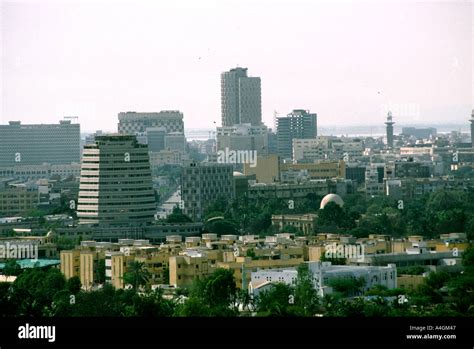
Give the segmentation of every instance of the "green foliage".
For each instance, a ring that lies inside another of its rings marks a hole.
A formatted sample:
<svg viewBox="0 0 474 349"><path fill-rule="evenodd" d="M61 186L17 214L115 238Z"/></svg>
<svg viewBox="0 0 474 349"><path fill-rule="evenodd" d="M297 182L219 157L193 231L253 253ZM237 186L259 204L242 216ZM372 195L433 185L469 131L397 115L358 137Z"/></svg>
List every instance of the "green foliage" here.
<svg viewBox="0 0 474 349"><path fill-rule="evenodd" d="M106 270L105 263L105 259L99 259L96 274L97 280L95 281L99 284L101 284L105 283Z"/></svg>
<svg viewBox="0 0 474 349"><path fill-rule="evenodd" d="M150 273L146 268L145 263L137 261L131 261L128 266L128 270L123 277L125 284L129 284L133 286L137 291L140 286L145 286L148 282L150 277Z"/></svg>
<svg viewBox="0 0 474 349"><path fill-rule="evenodd" d="M166 221L168 223L187 223L192 222L191 218L184 214L181 209L177 206L175 206L171 214L167 216Z"/></svg>
<svg viewBox="0 0 474 349"><path fill-rule="evenodd" d="M58 251L74 249L76 246L80 244L82 240L82 236L71 237L65 236L60 236L56 238L56 243Z"/></svg>
<svg viewBox="0 0 474 349"><path fill-rule="evenodd" d="M200 299L204 302L209 304L212 303L217 306L227 307L235 297L236 291L236 286L232 270L218 268L209 276L203 279L197 280L192 290L191 295Z"/></svg>
<svg viewBox="0 0 474 349"><path fill-rule="evenodd" d="M252 249L248 249L246 252L246 256L249 257L251 257L253 259L257 258L256 257L255 251Z"/></svg>
<svg viewBox="0 0 474 349"><path fill-rule="evenodd" d="M82 285L79 277L77 276L73 276L66 281L66 289L72 294L76 294L80 292Z"/></svg>
<svg viewBox="0 0 474 349"><path fill-rule="evenodd" d="M336 278L328 281L328 285L333 288L335 292L341 293L342 295L347 297L359 294L362 290L363 286L365 286L365 278L361 277L357 279L353 278Z"/></svg>
<svg viewBox="0 0 474 349"><path fill-rule="evenodd" d="M320 304L316 289L313 284L313 275L306 264L303 264L298 267L298 274L296 282L293 286L282 283L277 283L271 284L269 289L262 292L256 300L257 310L259 316L314 316L320 309Z"/></svg>
<svg viewBox="0 0 474 349"><path fill-rule="evenodd" d="M398 267L397 270L397 274L399 275L403 274L410 275L422 275L426 270L426 268L422 266L409 266L407 267Z"/></svg>
<svg viewBox="0 0 474 349"><path fill-rule="evenodd" d="M8 237L15 237L16 235L15 231L13 229L9 229L5 232L5 236Z"/></svg>
<svg viewBox="0 0 474 349"><path fill-rule="evenodd" d="M274 283L270 289L261 293L258 298L257 303L257 307L259 316L289 316L293 315L293 314L290 308L290 296L293 296L293 291L291 286L281 283Z"/></svg>
<svg viewBox="0 0 474 349"><path fill-rule="evenodd" d="M313 316L318 311L319 307L319 300L318 295L313 283L313 275L311 271L306 264L301 264L298 268L298 274L296 283L295 288L295 306L299 308L297 312L299 316Z"/></svg>
<svg viewBox="0 0 474 349"><path fill-rule="evenodd" d="M14 259L10 259L5 262L4 270L3 268L3 274L7 276L19 276L22 271L21 266L16 262L18 261Z"/></svg>
<svg viewBox="0 0 474 349"><path fill-rule="evenodd" d="M219 235L226 234L236 234L238 233L238 229L237 225L234 221L226 219L216 219L205 223L205 230L211 233L214 233Z"/></svg>
<svg viewBox="0 0 474 349"><path fill-rule="evenodd" d="M53 268L46 271L34 268L23 271L12 284L11 295L11 300L16 309L17 315L26 316L39 316L43 315L46 309L50 308L55 294L65 288L66 282L64 277L59 270Z"/></svg>
<svg viewBox="0 0 474 349"><path fill-rule="evenodd" d="M474 247L472 247L465 250L462 255L462 263L465 268L469 268L474 267Z"/></svg>
<svg viewBox="0 0 474 349"><path fill-rule="evenodd" d="M177 308L176 313L179 316L236 316L236 309L232 306L237 297L237 290L232 270L223 269L217 269L208 277L201 279L195 279L191 290L190 297L185 303Z"/></svg>

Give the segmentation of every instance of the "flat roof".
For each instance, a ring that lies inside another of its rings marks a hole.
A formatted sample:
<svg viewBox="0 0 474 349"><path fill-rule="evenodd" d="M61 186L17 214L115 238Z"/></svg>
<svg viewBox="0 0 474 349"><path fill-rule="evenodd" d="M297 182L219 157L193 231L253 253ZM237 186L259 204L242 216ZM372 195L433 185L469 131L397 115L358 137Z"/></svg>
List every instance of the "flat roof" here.
<svg viewBox="0 0 474 349"><path fill-rule="evenodd" d="M17 259L16 261L20 266L23 269L28 268L32 268L37 267L41 268L54 265L59 265L61 260L57 259ZM0 263L0 269L4 269L5 265L5 263Z"/></svg>

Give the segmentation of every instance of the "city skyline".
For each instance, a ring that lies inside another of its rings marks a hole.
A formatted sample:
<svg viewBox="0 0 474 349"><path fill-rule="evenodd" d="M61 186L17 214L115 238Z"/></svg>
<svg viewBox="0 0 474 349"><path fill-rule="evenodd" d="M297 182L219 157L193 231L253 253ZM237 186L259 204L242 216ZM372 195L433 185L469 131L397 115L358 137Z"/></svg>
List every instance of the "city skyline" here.
<svg viewBox="0 0 474 349"><path fill-rule="evenodd" d="M301 107L319 114L319 125L383 125L387 109L391 109L398 126L421 123L436 125L447 121L468 126L472 107L471 4L467 2L442 3L370 2L310 3L301 0L295 7L283 0L272 6L265 1L248 7L237 7L235 2L200 2L199 6L184 2L162 5L142 1L137 4L125 3L111 5L104 2L74 4L1 2L2 60L1 125L17 119L24 123L54 123L66 116L78 115L82 132L115 131L119 111L158 112L162 110L180 110L187 129L220 126L220 74L238 66L250 69L251 75L261 77L262 103L262 122L273 128L274 111L283 116Z"/></svg>

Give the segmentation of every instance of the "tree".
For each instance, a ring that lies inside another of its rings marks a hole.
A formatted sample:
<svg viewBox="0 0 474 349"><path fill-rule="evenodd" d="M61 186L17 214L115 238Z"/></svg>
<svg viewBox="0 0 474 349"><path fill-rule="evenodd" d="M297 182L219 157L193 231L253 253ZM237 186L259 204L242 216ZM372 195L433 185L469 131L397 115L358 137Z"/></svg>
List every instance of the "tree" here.
<svg viewBox="0 0 474 349"><path fill-rule="evenodd" d="M232 270L223 269L219 268L206 278L202 279L195 279L192 286L189 299L182 305L177 307L176 312L177 316L232 316L236 315L236 310L233 306L237 298L237 290Z"/></svg>
<svg viewBox="0 0 474 349"><path fill-rule="evenodd" d="M226 219L216 219L205 223L205 230L211 233L214 233L219 235L226 234L236 234L238 233L238 229L236 224L234 221Z"/></svg>
<svg viewBox="0 0 474 349"><path fill-rule="evenodd" d="M137 261L131 261L128 266L128 271L124 274L123 278L126 284L130 284L134 286L135 290L138 290L139 286L143 286L147 284L150 278L150 274L146 267L145 263Z"/></svg>
<svg viewBox="0 0 474 349"><path fill-rule="evenodd" d="M293 296L293 292L292 287L288 285L283 283L276 283L272 284L270 289L261 293L257 299L257 311L260 316L287 316L292 315L290 308L290 304Z"/></svg>
<svg viewBox="0 0 474 349"><path fill-rule="evenodd" d="M202 280L203 281L198 280L197 286L194 290L193 295L198 295L205 303L217 306L228 307L235 298L237 290L232 270L218 268L208 277Z"/></svg>
<svg viewBox="0 0 474 349"><path fill-rule="evenodd" d="M423 284L419 285L418 291L421 295L425 296L430 303L440 303L443 301L443 297L440 291L442 287L446 285L450 278L450 275L445 272L431 272L425 279Z"/></svg>
<svg viewBox="0 0 474 349"><path fill-rule="evenodd" d="M341 222L345 220L345 213L342 207L337 204L333 202L329 202L324 208L318 211L318 217L317 221L318 225L325 226L340 226Z"/></svg>
<svg viewBox="0 0 474 349"><path fill-rule="evenodd" d="M467 219L465 227L465 231L467 235L467 239L470 240L474 240L474 215L472 215L468 218Z"/></svg>
<svg viewBox="0 0 474 349"><path fill-rule="evenodd" d="M465 250L462 255L462 263L465 268L470 268L474 267L474 247L472 247Z"/></svg>
<svg viewBox="0 0 474 349"><path fill-rule="evenodd" d="M172 301L163 298L163 289L157 289L144 295L134 294L132 299L133 301L132 312L130 313L134 316L147 317L155 317L172 316L174 312L174 306Z"/></svg>
<svg viewBox="0 0 474 349"><path fill-rule="evenodd" d="M0 282L0 316L4 317L5 316L14 316L15 314L15 306L11 300L10 298L11 290L10 286L11 287L10 283L6 282Z"/></svg>
<svg viewBox="0 0 474 349"><path fill-rule="evenodd" d="M25 316L42 316L50 313L51 306L54 298L58 292L62 291L65 287L66 282L64 277L58 269L52 268L46 271L36 268L32 268L26 270L19 275L12 285L11 300L16 308L16 315Z"/></svg>
<svg viewBox="0 0 474 349"><path fill-rule="evenodd" d="M230 207L230 204L229 199L223 196L219 196L216 200L212 201L205 209L205 213L206 217L209 213L216 212L222 212L226 213Z"/></svg>
<svg viewBox="0 0 474 349"><path fill-rule="evenodd" d="M18 261L14 259L10 259L5 262L4 270L3 271L4 275L9 276L19 276L22 271L21 266L16 262Z"/></svg>
<svg viewBox="0 0 474 349"><path fill-rule="evenodd" d="M12 229L8 229L5 233L5 236L8 237L14 237L16 236L16 232Z"/></svg>
<svg viewBox="0 0 474 349"><path fill-rule="evenodd" d="M167 216L166 221L168 223L187 223L192 222L191 218L190 218L182 212L182 210L177 206L175 206L171 214Z"/></svg>
<svg viewBox="0 0 474 349"><path fill-rule="evenodd" d="M313 280L313 275L307 264L303 263L298 268L298 274L295 287L295 306L299 307L298 314L302 316L313 316L319 308L319 300L318 296L317 291L314 287Z"/></svg>
<svg viewBox="0 0 474 349"><path fill-rule="evenodd" d="M66 288L70 293L75 295L76 294L80 292L82 285L79 277L77 276L73 276L66 281Z"/></svg>
<svg viewBox="0 0 474 349"><path fill-rule="evenodd" d="M328 285L332 287L335 291L340 293L344 296L347 297L355 295L361 292L362 289L366 282L364 278L360 277L361 278L348 278L350 279L342 278L336 278L328 281Z"/></svg>
<svg viewBox="0 0 474 349"><path fill-rule="evenodd" d="M246 252L246 256L249 257L251 257L253 259L257 258L256 257L255 251L252 249L248 249Z"/></svg>
<svg viewBox="0 0 474 349"><path fill-rule="evenodd" d="M100 284L106 283L105 282L106 270L105 263L105 259L99 259L97 268L97 272L96 275L97 279L96 281Z"/></svg>
<svg viewBox="0 0 474 349"><path fill-rule="evenodd" d="M74 248L78 245L79 245L82 239L82 236L68 237L70 236L60 236L56 238L56 243L58 251L75 249Z"/></svg>

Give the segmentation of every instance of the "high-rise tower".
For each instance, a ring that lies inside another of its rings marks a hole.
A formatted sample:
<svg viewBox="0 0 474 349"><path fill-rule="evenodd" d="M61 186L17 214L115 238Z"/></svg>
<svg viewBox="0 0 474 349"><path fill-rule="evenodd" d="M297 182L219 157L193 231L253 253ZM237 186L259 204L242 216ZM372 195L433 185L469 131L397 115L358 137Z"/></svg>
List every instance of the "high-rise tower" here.
<svg viewBox="0 0 474 349"><path fill-rule="evenodd" d="M278 117L276 121L277 123L277 150L279 155L284 159L292 158L293 150L292 152L293 143L293 139L308 139L317 137L317 113L310 113L309 110L295 109L285 117Z"/></svg>
<svg viewBox="0 0 474 349"><path fill-rule="evenodd" d="M98 224L102 226L138 226L153 222L156 209L155 195L152 185L148 149L146 145L138 144L135 135L121 135L113 134L109 135L97 136L94 143L84 146L81 170L77 215L81 224Z"/></svg>
<svg viewBox="0 0 474 349"><path fill-rule="evenodd" d="M248 123L254 126L259 126L261 123L261 81L259 77L247 77L247 68L243 68L237 67L221 74L221 107L222 127Z"/></svg>
<svg viewBox="0 0 474 349"><path fill-rule="evenodd" d="M386 127L387 147L389 148L393 148L394 142L393 129L393 125L396 123L392 121L392 113L389 111L387 115L387 120L385 123Z"/></svg>

